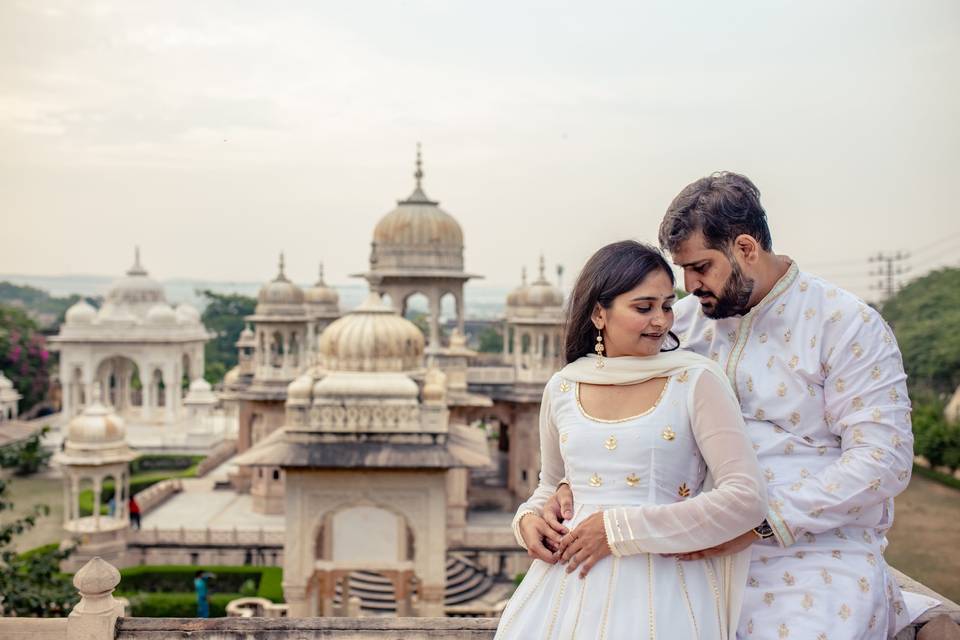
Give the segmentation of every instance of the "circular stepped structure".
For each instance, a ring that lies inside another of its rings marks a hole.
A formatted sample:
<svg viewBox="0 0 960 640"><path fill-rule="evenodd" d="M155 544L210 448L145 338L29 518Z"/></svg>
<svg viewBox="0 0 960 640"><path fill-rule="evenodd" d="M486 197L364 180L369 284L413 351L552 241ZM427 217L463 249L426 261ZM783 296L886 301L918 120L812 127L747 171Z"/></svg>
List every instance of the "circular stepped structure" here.
<svg viewBox="0 0 960 640"><path fill-rule="evenodd" d="M446 589L444 604L448 606L462 604L483 596L490 591L494 581L483 569L467 558L459 555L451 555L446 562ZM354 571L348 577L349 595L359 597L361 601L361 609L372 614L391 614L396 612L396 604L393 586L389 579L375 572L367 571ZM338 584L335 591L334 604L339 607L343 601L343 587ZM416 594L416 585L412 590Z"/></svg>

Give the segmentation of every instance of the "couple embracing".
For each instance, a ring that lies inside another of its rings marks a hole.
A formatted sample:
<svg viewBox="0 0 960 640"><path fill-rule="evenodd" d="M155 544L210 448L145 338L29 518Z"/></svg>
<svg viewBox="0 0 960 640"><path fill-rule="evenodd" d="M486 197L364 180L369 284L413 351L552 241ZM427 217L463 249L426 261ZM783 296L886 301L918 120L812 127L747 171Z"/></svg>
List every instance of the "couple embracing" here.
<svg viewBox="0 0 960 640"><path fill-rule="evenodd" d="M659 250L630 240L607 245L591 257L580 273L567 307L564 368L546 383L540 413L541 474L538 489L518 510L512 525L518 541L536 559L502 614L496 638L823 639L889 638L927 606L901 592L884 562L885 534L893 521L893 499L909 482L913 459L910 408L901 357L892 333L878 313L853 295L801 270L786 256L776 255L757 188L745 176L722 172L687 185L669 207L660 227L659 242L683 272L688 297L677 301L671 267Z"/></svg>

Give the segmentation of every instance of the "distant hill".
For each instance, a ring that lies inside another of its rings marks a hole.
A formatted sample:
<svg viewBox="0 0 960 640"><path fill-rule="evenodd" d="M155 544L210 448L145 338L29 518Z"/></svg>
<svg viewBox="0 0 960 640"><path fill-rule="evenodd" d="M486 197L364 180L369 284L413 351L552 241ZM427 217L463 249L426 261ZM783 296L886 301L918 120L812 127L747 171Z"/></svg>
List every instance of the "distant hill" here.
<svg viewBox="0 0 960 640"><path fill-rule="evenodd" d="M0 303L24 310L30 317L34 319L42 330L47 331L55 330L63 321L66 310L80 299L80 295L74 294L63 297L55 297L43 290L27 285L16 285L7 281L0 281Z"/></svg>

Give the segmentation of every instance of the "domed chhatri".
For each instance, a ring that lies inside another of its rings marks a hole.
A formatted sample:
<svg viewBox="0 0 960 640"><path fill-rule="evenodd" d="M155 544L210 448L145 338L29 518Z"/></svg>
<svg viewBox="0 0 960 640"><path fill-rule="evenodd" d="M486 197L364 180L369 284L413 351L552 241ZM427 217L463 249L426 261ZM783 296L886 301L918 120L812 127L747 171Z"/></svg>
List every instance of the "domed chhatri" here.
<svg viewBox="0 0 960 640"><path fill-rule="evenodd" d="M424 175L420 150L418 145L415 176L416 182L414 190L406 199L398 201L397 207L381 219L374 231L370 262L372 270L409 269L463 271L463 234L459 224L451 215L440 208L437 201L430 200L423 191L422 180Z"/></svg>
<svg viewBox="0 0 960 640"><path fill-rule="evenodd" d="M72 325L81 325L92 324L96 319L97 313L96 309L85 300L81 299L69 308L65 315L65 323Z"/></svg>
<svg viewBox="0 0 960 640"><path fill-rule="evenodd" d="M284 272L284 255L280 253L279 270L276 277L261 288L258 294L255 314L260 315L303 315L304 293L300 287L288 280Z"/></svg>
<svg viewBox="0 0 960 640"><path fill-rule="evenodd" d="M112 461L118 456L125 457L129 456L133 457L126 443L126 429L123 419L102 403L97 388L94 392L94 400L82 413L74 417L68 424L65 448L64 449L65 459L83 459L94 458Z"/></svg>
<svg viewBox="0 0 960 640"><path fill-rule="evenodd" d="M564 296L562 291L547 280L545 276L545 260L541 255L539 265L539 278L531 284L527 285L525 269L523 276L523 284L509 295L507 301L508 307L517 308L527 307L534 308L555 308L562 307L564 302Z"/></svg>
<svg viewBox="0 0 960 640"><path fill-rule="evenodd" d="M150 308L160 303L166 303L166 297L162 286L155 280L149 277L148 273L141 264L139 247L135 247L135 264L126 272L126 276L114 282L106 296L104 304L100 312L101 317L122 317L130 315L139 318L145 317Z"/></svg>
<svg viewBox="0 0 960 640"><path fill-rule="evenodd" d="M415 176L415 188L410 196L398 202L396 207L379 221L374 231L371 249L369 271L354 276L363 277L369 282L371 289L389 297L396 312L405 315L408 300L415 294L422 294L428 299L429 311L427 322L429 329L428 350L438 354L442 349L440 326L441 299L448 295L453 297L458 330L464 333L464 314L463 291L464 283L477 276L464 272L464 237L459 223L424 193L422 183L424 175L420 148L418 143Z"/></svg>
<svg viewBox="0 0 960 640"><path fill-rule="evenodd" d="M328 371L380 372L401 372L419 370L423 365L424 341L422 332L416 325L400 316L384 304L379 294L371 292L365 301L350 313L332 323L320 336L319 347L319 364Z"/></svg>
<svg viewBox="0 0 960 640"><path fill-rule="evenodd" d="M336 290L326 284L324 280L324 270L322 262L319 269L319 279L315 284L304 291L304 299L306 304L312 315L339 316L339 295Z"/></svg>

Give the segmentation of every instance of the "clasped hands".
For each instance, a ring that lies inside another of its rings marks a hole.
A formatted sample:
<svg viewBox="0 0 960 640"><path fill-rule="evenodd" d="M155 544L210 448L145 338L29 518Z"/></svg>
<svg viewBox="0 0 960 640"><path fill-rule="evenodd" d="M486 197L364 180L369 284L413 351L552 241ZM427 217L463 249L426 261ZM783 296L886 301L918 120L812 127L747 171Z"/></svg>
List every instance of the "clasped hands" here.
<svg viewBox="0 0 960 640"><path fill-rule="evenodd" d="M573 493L568 485L562 484L544 506L543 515L530 514L523 517L519 526L521 535L528 549L528 555L550 564L565 563L567 573L571 573L579 567L582 579L597 562L612 553L607 540L602 512L597 512L587 517L571 531L561 523L573 518ZM674 555L682 560L695 560L731 554L745 549L758 540L752 530L712 548Z"/></svg>

